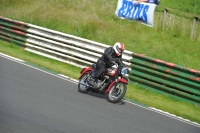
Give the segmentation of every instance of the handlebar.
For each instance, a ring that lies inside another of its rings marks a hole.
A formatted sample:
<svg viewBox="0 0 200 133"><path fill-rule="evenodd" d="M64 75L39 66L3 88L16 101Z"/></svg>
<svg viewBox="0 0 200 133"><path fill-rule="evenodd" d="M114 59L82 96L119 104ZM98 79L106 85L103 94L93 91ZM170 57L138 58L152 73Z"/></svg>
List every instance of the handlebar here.
<svg viewBox="0 0 200 133"><path fill-rule="evenodd" d="M114 65L111 67L118 68L118 64L116 62L112 61L111 61Z"/></svg>

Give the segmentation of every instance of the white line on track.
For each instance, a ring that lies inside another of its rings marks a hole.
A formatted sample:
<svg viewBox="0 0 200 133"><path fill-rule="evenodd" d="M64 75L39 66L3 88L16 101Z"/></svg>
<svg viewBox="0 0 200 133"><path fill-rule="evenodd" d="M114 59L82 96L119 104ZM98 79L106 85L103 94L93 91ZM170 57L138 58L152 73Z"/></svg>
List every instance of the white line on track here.
<svg viewBox="0 0 200 133"><path fill-rule="evenodd" d="M0 56L5 58L16 62L21 64L32 68L43 72L51 75L54 76L58 77L65 80L69 81L73 83L78 83L74 81L69 78L66 78L67 76L66 77L62 76L59 74L58 75L54 74L51 73L38 68L32 66L24 63L26 62L24 61L11 56L0 53Z"/></svg>
<svg viewBox="0 0 200 133"><path fill-rule="evenodd" d="M151 111L164 115L169 117L183 122L197 127L200 127L200 124L195 122L193 122L187 119L185 119L181 117L177 116L173 114L171 114L167 112L165 112L161 110L151 107L145 107L140 105L127 100L123 100L126 102L137 106Z"/></svg>
<svg viewBox="0 0 200 133"><path fill-rule="evenodd" d="M24 61L14 57L1 53L0 52L0 56L1 56L8 59L19 62L24 62Z"/></svg>

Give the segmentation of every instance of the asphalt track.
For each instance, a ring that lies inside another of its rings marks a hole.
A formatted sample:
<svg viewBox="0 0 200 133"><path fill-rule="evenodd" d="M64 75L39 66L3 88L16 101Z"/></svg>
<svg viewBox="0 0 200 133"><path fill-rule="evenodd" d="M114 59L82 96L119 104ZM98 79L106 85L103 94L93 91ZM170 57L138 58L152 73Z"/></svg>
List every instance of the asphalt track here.
<svg viewBox="0 0 200 133"><path fill-rule="evenodd" d="M59 76L36 69L18 61L14 61L0 56L0 133L200 133L200 126L177 118L173 118L151 110L150 109L123 101L117 104L109 103L102 95L88 94L82 94L77 91L77 83L66 79Z"/></svg>

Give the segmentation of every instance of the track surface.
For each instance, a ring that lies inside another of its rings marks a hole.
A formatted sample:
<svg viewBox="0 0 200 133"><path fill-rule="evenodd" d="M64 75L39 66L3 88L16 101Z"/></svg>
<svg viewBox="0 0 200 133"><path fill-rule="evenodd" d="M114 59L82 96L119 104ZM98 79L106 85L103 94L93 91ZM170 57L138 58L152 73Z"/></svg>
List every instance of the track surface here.
<svg viewBox="0 0 200 133"><path fill-rule="evenodd" d="M121 101L119 104L113 104L106 101L104 96L92 94L82 94L77 91L77 83L60 78L56 75L49 74L30 67L23 64L0 57L0 133L200 133L200 127L169 117L130 103Z"/></svg>

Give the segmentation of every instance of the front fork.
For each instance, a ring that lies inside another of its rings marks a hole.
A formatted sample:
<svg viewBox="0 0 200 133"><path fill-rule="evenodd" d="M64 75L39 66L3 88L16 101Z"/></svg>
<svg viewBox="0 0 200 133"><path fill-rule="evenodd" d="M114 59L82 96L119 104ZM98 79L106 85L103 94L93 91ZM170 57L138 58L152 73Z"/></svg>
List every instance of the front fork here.
<svg viewBox="0 0 200 133"><path fill-rule="evenodd" d="M126 79L119 77L117 77L119 78L115 80L111 83L106 91L106 94L109 93L110 90L113 85L118 82L121 82L125 84L128 84L128 81Z"/></svg>

